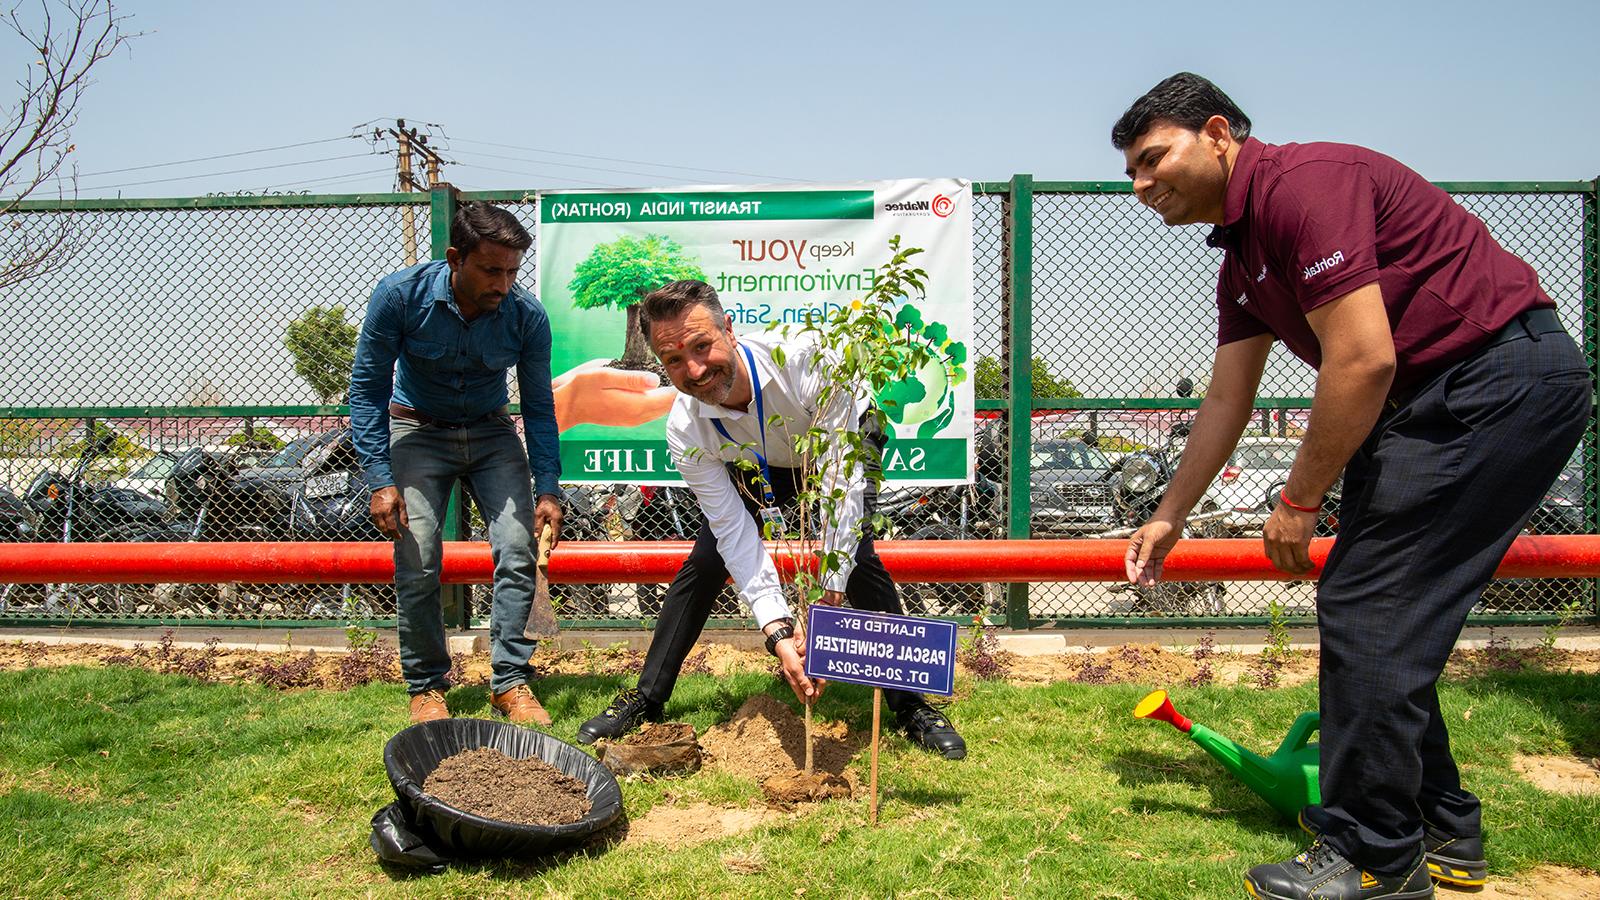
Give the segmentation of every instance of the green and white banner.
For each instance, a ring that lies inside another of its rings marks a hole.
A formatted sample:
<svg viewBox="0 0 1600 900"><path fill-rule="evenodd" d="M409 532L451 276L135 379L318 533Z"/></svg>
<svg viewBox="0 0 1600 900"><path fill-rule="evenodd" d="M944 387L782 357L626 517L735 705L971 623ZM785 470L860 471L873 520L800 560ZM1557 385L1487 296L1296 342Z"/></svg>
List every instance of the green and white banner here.
<svg viewBox="0 0 1600 900"><path fill-rule="evenodd" d="M924 251L912 264L927 271L927 297L902 301L895 314L904 331L928 343L933 360L908 380L885 389L900 401L884 465L886 477L907 484L958 484L970 481L973 463L972 296L972 198L970 182L960 179L926 179L834 185L744 186L622 190L583 190L539 195L536 288L553 326L558 415L564 481L670 484L679 480L667 461L664 427L673 389L656 387L636 370L655 362L637 327L635 303L649 291L676 279L703 279L716 289L737 333L757 334L776 324L802 324L808 315L824 315L863 296L874 284L878 267L888 262L890 238Z"/></svg>

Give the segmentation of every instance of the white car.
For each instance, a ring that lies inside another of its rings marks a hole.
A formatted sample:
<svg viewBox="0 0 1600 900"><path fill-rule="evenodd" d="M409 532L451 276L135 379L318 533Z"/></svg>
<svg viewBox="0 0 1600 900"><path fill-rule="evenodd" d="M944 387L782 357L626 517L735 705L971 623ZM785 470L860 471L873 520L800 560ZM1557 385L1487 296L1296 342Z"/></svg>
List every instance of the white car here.
<svg viewBox="0 0 1600 900"><path fill-rule="evenodd" d="M1296 438L1262 437L1243 437L1208 492L1222 509L1238 512L1270 512L1269 493L1276 485L1287 480L1300 441Z"/></svg>

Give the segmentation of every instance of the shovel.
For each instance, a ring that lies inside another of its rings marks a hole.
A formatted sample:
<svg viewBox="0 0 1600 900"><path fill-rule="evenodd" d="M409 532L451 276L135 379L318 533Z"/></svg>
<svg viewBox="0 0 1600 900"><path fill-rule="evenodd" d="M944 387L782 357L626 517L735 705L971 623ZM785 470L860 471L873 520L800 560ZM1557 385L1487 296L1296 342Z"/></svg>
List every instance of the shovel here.
<svg viewBox="0 0 1600 900"><path fill-rule="evenodd" d="M547 522L540 533L535 576L535 589L529 616L523 633L526 638L536 640L553 638L560 634L549 593L548 576L549 556L552 539L552 528Z"/></svg>

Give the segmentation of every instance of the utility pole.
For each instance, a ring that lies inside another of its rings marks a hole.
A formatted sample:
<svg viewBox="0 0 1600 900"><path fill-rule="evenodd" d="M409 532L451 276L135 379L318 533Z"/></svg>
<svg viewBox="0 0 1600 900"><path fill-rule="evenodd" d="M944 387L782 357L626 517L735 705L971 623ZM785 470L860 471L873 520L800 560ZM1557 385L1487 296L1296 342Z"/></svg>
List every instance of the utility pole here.
<svg viewBox="0 0 1600 900"><path fill-rule="evenodd" d="M373 138L375 142L391 136L397 143L397 185L400 193L426 192L440 183L443 158L428 145L428 135L420 134L415 127L408 128L404 119L396 119L394 128L374 129ZM417 263L415 209L410 204L402 207L403 242L407 267ZM413 154L418 155L427 167L427 184L419 183L413 171Z"/></svg>

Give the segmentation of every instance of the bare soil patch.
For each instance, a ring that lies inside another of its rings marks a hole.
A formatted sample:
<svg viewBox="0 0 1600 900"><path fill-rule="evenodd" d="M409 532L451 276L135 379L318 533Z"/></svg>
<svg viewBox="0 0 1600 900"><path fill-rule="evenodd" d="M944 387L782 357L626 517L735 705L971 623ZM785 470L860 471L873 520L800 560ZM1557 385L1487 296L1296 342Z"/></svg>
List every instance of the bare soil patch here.
<svg viewBox="0 0 1600 900"><path fill-rule="evenodd" d="M557 770L540 758L513 759L491 747L460 752L444 759L425 781L424 791L456 809L498 821L532 825L560 825L579 821L591 808L584 783Z"/></svg>
<svg viewBox="0 0 1600 900"><path fill-rule="evenodd" d="M1600 900L1600 874L1558 866L1541 866L1511 878L1491 876L1482 893L1459 895L1490 900L1517 898L1515 900ZM1447 892L1439 891L1440 896L1446 896Z"/></svg>
<svg viewBox="0 0 1600 900"><path fill-rule="evenodd" d="M721 807L701 802L682 807L659 804L642 817L628 822L623 845L642 843L658 843L675 849L746 832L766 823L780 821L787 817L775 809L761 807L739 808Z"/></svg>
<svg viewBox="0 0 1600 900"><path fill-rule="evenodd" d="M1573 795L1600 795L1600 760L1558 756L1535 756L1518 754L1513 760L1513 768L1528 781L1543 790L1554 793Z"/></svg>

